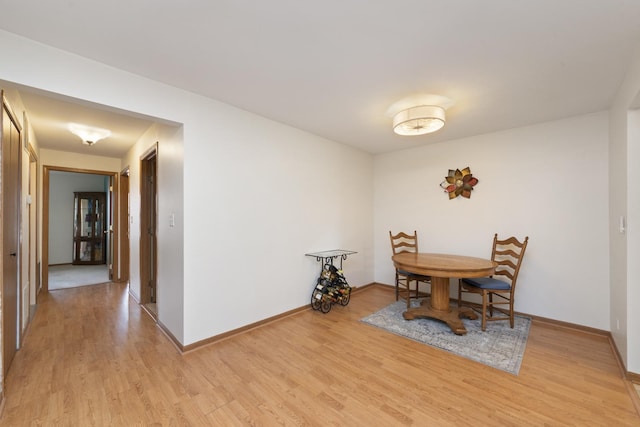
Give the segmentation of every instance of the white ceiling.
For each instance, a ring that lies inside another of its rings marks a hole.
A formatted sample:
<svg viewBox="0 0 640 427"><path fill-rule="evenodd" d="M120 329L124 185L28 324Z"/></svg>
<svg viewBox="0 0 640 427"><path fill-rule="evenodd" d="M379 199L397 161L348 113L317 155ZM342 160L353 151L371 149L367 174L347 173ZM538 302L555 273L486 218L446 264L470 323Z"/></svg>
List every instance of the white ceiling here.
<svg viewBox="0 0 640 427"><path fill-rule="evenodd" d="M193 0L186 2L163 0L51 0L2 2L0 28L97 61L231 104L246 110L373 153L381 153L608 109L640 42L640 0L447 0L329 0L310 2L295 0L250 1L246 0ZM449 108L447 126L436 134L414 137L394 136L386 109L404 97L429 92L451 98L456 104ZM43 148L50 143L36 115L31 120ZM35 110L36 101L24 103ZM113 129L110 124L95 124Z"/></svg>

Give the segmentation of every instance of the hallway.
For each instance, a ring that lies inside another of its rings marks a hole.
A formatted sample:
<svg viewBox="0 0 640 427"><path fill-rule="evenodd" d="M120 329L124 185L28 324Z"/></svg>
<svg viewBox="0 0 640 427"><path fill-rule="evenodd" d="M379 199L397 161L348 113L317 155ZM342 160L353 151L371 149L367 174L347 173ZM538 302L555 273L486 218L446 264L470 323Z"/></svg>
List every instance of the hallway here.
<svg viewBox="0 0 640 427"><path fill-rule="evenodd" d="M60 423L64 425L131 425L133 419L146 424L153 420L166 420L168 401L157 393L168 392L174 398L181 393L180 382L185 373L174 366L184 366L183 358L155 324L128 295L126 284L108 283L61 290L44 295L26 337L23 349L18 352L7 379L5 408L0 425L28 425L33 422L49 425ZM145 418L146 411L154 418ZM175 385L175 393L168 391Z"/></svg>

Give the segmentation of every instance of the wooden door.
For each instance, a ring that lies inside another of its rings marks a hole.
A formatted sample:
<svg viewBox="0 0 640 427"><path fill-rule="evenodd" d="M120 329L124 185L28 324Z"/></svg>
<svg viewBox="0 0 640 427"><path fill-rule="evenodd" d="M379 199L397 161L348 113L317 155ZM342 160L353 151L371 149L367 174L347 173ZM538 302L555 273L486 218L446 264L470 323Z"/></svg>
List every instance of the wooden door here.
<svg viewBox="0 0 640 427"><path fill-rule="evenodd" d="M154 150L142 159L141 164L141 221L140 268L141 290L141 304L157 303L157 283L156 279L157 267L157 243L156 239L157 193L156 181L157 177L156 151Z"/></svg>
<svg viewBox="0 0 640 427"><path fill-rule="evenodd" d="M74 232L73 259L72 263L75 265L84 264L105 264L106 260L106 241L105 237L106 225L106 209L105 205L106 197L104 192L75 192L74 197Z"/></svg>
<svg viewBox="0 0 640 427"><path fill-rule="evenodd" d="M19 176L20 146L20 129L17 121L6 104L2 95L3 102L2 115L2 139L1 143L2 169L1 177L2 183L2 272L2 310L3 378L5 378L18 346L18 317L19 285L18 280L19 234L20 180Z"/></svg>

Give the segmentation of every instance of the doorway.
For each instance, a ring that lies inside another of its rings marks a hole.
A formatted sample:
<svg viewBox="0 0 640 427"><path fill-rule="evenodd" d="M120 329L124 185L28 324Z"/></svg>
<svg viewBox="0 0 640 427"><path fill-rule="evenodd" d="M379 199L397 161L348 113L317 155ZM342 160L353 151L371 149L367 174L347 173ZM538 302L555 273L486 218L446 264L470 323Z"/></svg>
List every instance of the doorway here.
<svg viewBox="0 0 640 427"><path fill-rule="evenodd" d="M51 274L65 275L63 283L55 285L57 289L111 281L110 271L117 271L118 259L110 257L111 245L116 245L117 241L111 243L110 235L112 230L117 230L118 223L105 224L112 217L111 211L117 211L117 197L112 197L115 187L110 184L117 180L118 174L111 172L48 166L44 165L43 170L42 274L42 291L48 292L51 288L50 283ZM92 193L72 190L78 186L73 182L74 176L84 177L83 185L87 185L89 178L94 178L107 196L99 203L105 207L100 222L95 215L95 199L89 213L89 202L80 193ZM74 220L80 214L82 235L77 239L77 233L73 228ZM80 264L99 264L95 265L73 265L73 260L78 253L80 249ZM52 189L52 182L64 182L71 181ZM62 230L63 226L55 224L59 220L69 228ZM96 272L90 268L100 267L105 271ZM71 270L70 276L66 276L70 267L76 267L76 271ZM88 239L100 238L100 244ZM92 278L88 282L83 277ZM99 222L100 230L95 228ZM62 244L53 244L61 240ZM76 211L79 205L81 212ZM81 199L86 201L83 206ZM97 281L94 277L100 277Z"/></svg>
<svg viewBox="0 0 640 427"><path fill-rule="evenodd" d="M140 247L140 265L141 303L150 313L153 317L157 318L158 314L157 304L158 300L157 289L157 207L157 145L141 158L141 200Z"/></svg>
<svg viewBox="0 0 640 427"><path fill-rule="evenodd" d="M19 267L21 250L19 244L21 183L20 174L21 140L21 129L18 121L4 98L4 93L0 92L2 98L1 133L1 165L2 195L1 199L2 207L2 339L3 350L2 355L2 370L3 381L20 344L19 319L21 319L19 305Z"/></svg>
<svg viewBox="0 0 640 427"><path fill-rule="evenodd" d="M22 269L27 279L28 287L28 300L24 305L29 305L29 324L35 313L40 287L40 281L38 255L39 255L38 222L38 183L38 159L33 147L27 139L26 143L29 157L29 171L27 175L28 183L27 187L28 191L26 203L28 226L26 230L27 235L23 237L23 242L27 242L26 256L23 250L23 259L27 259L27 267ZM27 121L25 112L25 129L29 129L26 125Z"/></svg>
<svg viewBox="0 0 640 427"><path fill-rule="evenodd" d="M119 245L115 250L116 256L120 261L119 270L116 274L118 282L128 282L130 273L129 254L130 225L129 188L129 179L130 171L128 167L120 173L119 190L119 213L117 217L120 225L119 230Z"/></svg>

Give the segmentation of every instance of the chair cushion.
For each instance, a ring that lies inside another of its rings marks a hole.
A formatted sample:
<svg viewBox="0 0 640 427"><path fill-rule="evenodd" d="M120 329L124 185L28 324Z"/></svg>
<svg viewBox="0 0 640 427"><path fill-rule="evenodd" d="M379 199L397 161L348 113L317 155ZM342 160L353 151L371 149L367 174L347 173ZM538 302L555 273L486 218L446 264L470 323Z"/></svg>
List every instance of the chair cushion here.
<svg viewBox="0 0 640 427"><path fill-rule="evenodd" d="M486 277L479 278L468 278L462 279L463 282L478 288L485 289L507 290L511 289L511 285L504 281L492 278Z"/></svg>

